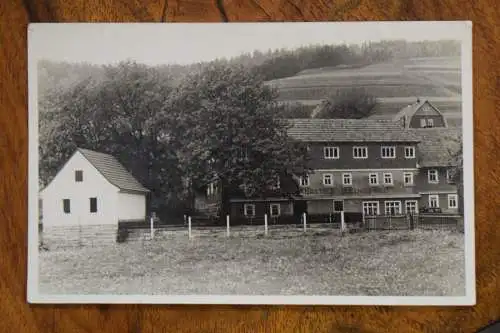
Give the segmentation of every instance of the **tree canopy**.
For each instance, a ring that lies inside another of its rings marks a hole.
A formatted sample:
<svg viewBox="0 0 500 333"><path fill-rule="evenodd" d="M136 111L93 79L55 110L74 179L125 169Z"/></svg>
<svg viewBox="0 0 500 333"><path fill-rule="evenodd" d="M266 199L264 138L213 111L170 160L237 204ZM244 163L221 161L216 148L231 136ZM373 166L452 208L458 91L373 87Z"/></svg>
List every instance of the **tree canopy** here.
<svg viewBox="0 0 500 333"><path fill-rule="evenodd" d="M178 89L179 94L175 102L177 129L182 134L180 151L184 171L195 184L202 185L216 180L222 187L222 205L227 205L228 193L240 190L247 196L259 195L263 189L276 185L277 179L291 170L302 170L305 166L306 155L304 147L290 140L287 134L287 124L279 116L279 106L276 101L276 92L264 84L257 75L252 75L242 66L228 66L215 64L192 76Z"/></svg>
<svg viewBox="0 0 500 333"><path fill-rule="evenodd" d="M154 209L162 209L168 206L178 206L180 198L173 194L182 189L176 151L168 139L169 128L159 127L157 120L157 111L168 104L173 90L168 81L151 68L133 63L122 63L117 66L107 66L103 68L103 74L97 79L90 77L83 80L74 85L51 92L40 102L40 177L42 184L47 184L61 166L78 147L90 149L111 154L119 159L138 180L151 190L151 204ZM162 116L169 117L166 111Z"/></svg>

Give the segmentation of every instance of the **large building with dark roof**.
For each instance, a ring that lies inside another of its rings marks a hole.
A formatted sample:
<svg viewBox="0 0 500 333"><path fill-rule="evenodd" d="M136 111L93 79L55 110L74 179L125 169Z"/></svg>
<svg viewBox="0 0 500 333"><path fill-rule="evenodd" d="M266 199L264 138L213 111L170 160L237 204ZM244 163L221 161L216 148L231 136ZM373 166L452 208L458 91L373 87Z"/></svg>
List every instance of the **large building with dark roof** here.
<svg viewBox="0 0 500 333"><path fill-rule="evenodd" d="M271 219L286 215L299 215L305 212L311 215L334 215L342 211L349 213L362 213L366 215L401 215L430 208L445 213L458 213L457 187L454 183L452 172L455 166L453 157L460 147L460 129L418 127L414 128L401 123L399 118L392 120L358 119L296 119L286 120L289 124L288 133L293 140L306 143L308 147L310 172L306 175L292 175L293 181L285 178L281 179L281 190L262 198L232 197L231 216L250 219L268 214ZM208 188L208 193L216 193Z"/></svg>

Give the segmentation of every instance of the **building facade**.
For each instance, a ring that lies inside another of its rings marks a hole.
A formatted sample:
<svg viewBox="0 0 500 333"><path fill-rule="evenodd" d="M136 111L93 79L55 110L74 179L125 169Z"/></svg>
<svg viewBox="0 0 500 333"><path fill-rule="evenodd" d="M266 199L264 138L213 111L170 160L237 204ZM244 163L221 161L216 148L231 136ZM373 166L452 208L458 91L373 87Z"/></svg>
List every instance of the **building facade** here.
<svg viewBox="0 0 500 333"><path fill-rule="evenodd" d="M270 217L287 216L298 216L305 212L311 215L323 215L336 214L340 212L370 215L400 215L427 211L455 214L459 212L459 201L456 184L453 179L453 170L452 155L459 145L458 129L436 128L410 128L402 126L400 121L364 119L355 120L337 119L292 119L288 135L293 139L307 144L308 148L310 172L304 175L291 175L280 178L281 186L273 192L258 198L246 198L242 195L232 196L230 213L232 217L251 219L266 214ZM199 205L209 203L216 206L220 199L217 185L211 184L205 188L206 194L198 198Z"/></svg>

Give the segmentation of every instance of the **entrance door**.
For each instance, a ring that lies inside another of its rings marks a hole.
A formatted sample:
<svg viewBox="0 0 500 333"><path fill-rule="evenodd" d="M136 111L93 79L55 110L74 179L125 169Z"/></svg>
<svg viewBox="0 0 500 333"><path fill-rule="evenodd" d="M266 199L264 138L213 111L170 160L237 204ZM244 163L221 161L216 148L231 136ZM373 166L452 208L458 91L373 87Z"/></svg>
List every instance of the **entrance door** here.
<svg viewBox="0 0 500 333"><path fill-rule="evenodd" d="M298 200L294 201L294 208L293 206L294 211L294 215L298 217L302 216L303 213L307 213L307 201L305 200Z"/></svg>

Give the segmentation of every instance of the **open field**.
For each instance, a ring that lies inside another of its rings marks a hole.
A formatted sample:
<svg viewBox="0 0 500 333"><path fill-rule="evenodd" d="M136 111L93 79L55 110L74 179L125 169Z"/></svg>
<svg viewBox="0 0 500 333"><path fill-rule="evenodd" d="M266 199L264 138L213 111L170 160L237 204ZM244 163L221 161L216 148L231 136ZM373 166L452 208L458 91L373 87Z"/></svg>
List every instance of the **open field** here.
<svg viewBox="0 0 500 333"><path fill-rule="evenodd" d="M464 234L444 230L434 231L428 230L377 232L369 232L340 236L337 230L311 229L305 234L296 228L295 230L271 230L268 236L264 238L262 229L254 229L255 233L246 237L242 234L225 237L223 229L203 236L194 232L195 237L189 240L185 232L158 237L153 241L144 241L61 250L49 250L40 253L40 293L106 294L182 294L311 295L457 296L465 294L464 265Z"/></svg>
<svg viewBox="0 0 500 333"><path fill-rule="evenodd" d="M266 82L271 86L277 88L279 92L279 100L284 102L291 101L298 102L312 108L323 100L341 91L345 91L355 88L363 88L370 94L378 98L380 102L375 113L376 117L394 114L407 105L414 102L417 97L430 100L442 111L446 113L461 113L461 83L460 58L456 57L414 58L401 61L357 67L340 68L336 67L304 70L293 76Z"/></svg>

